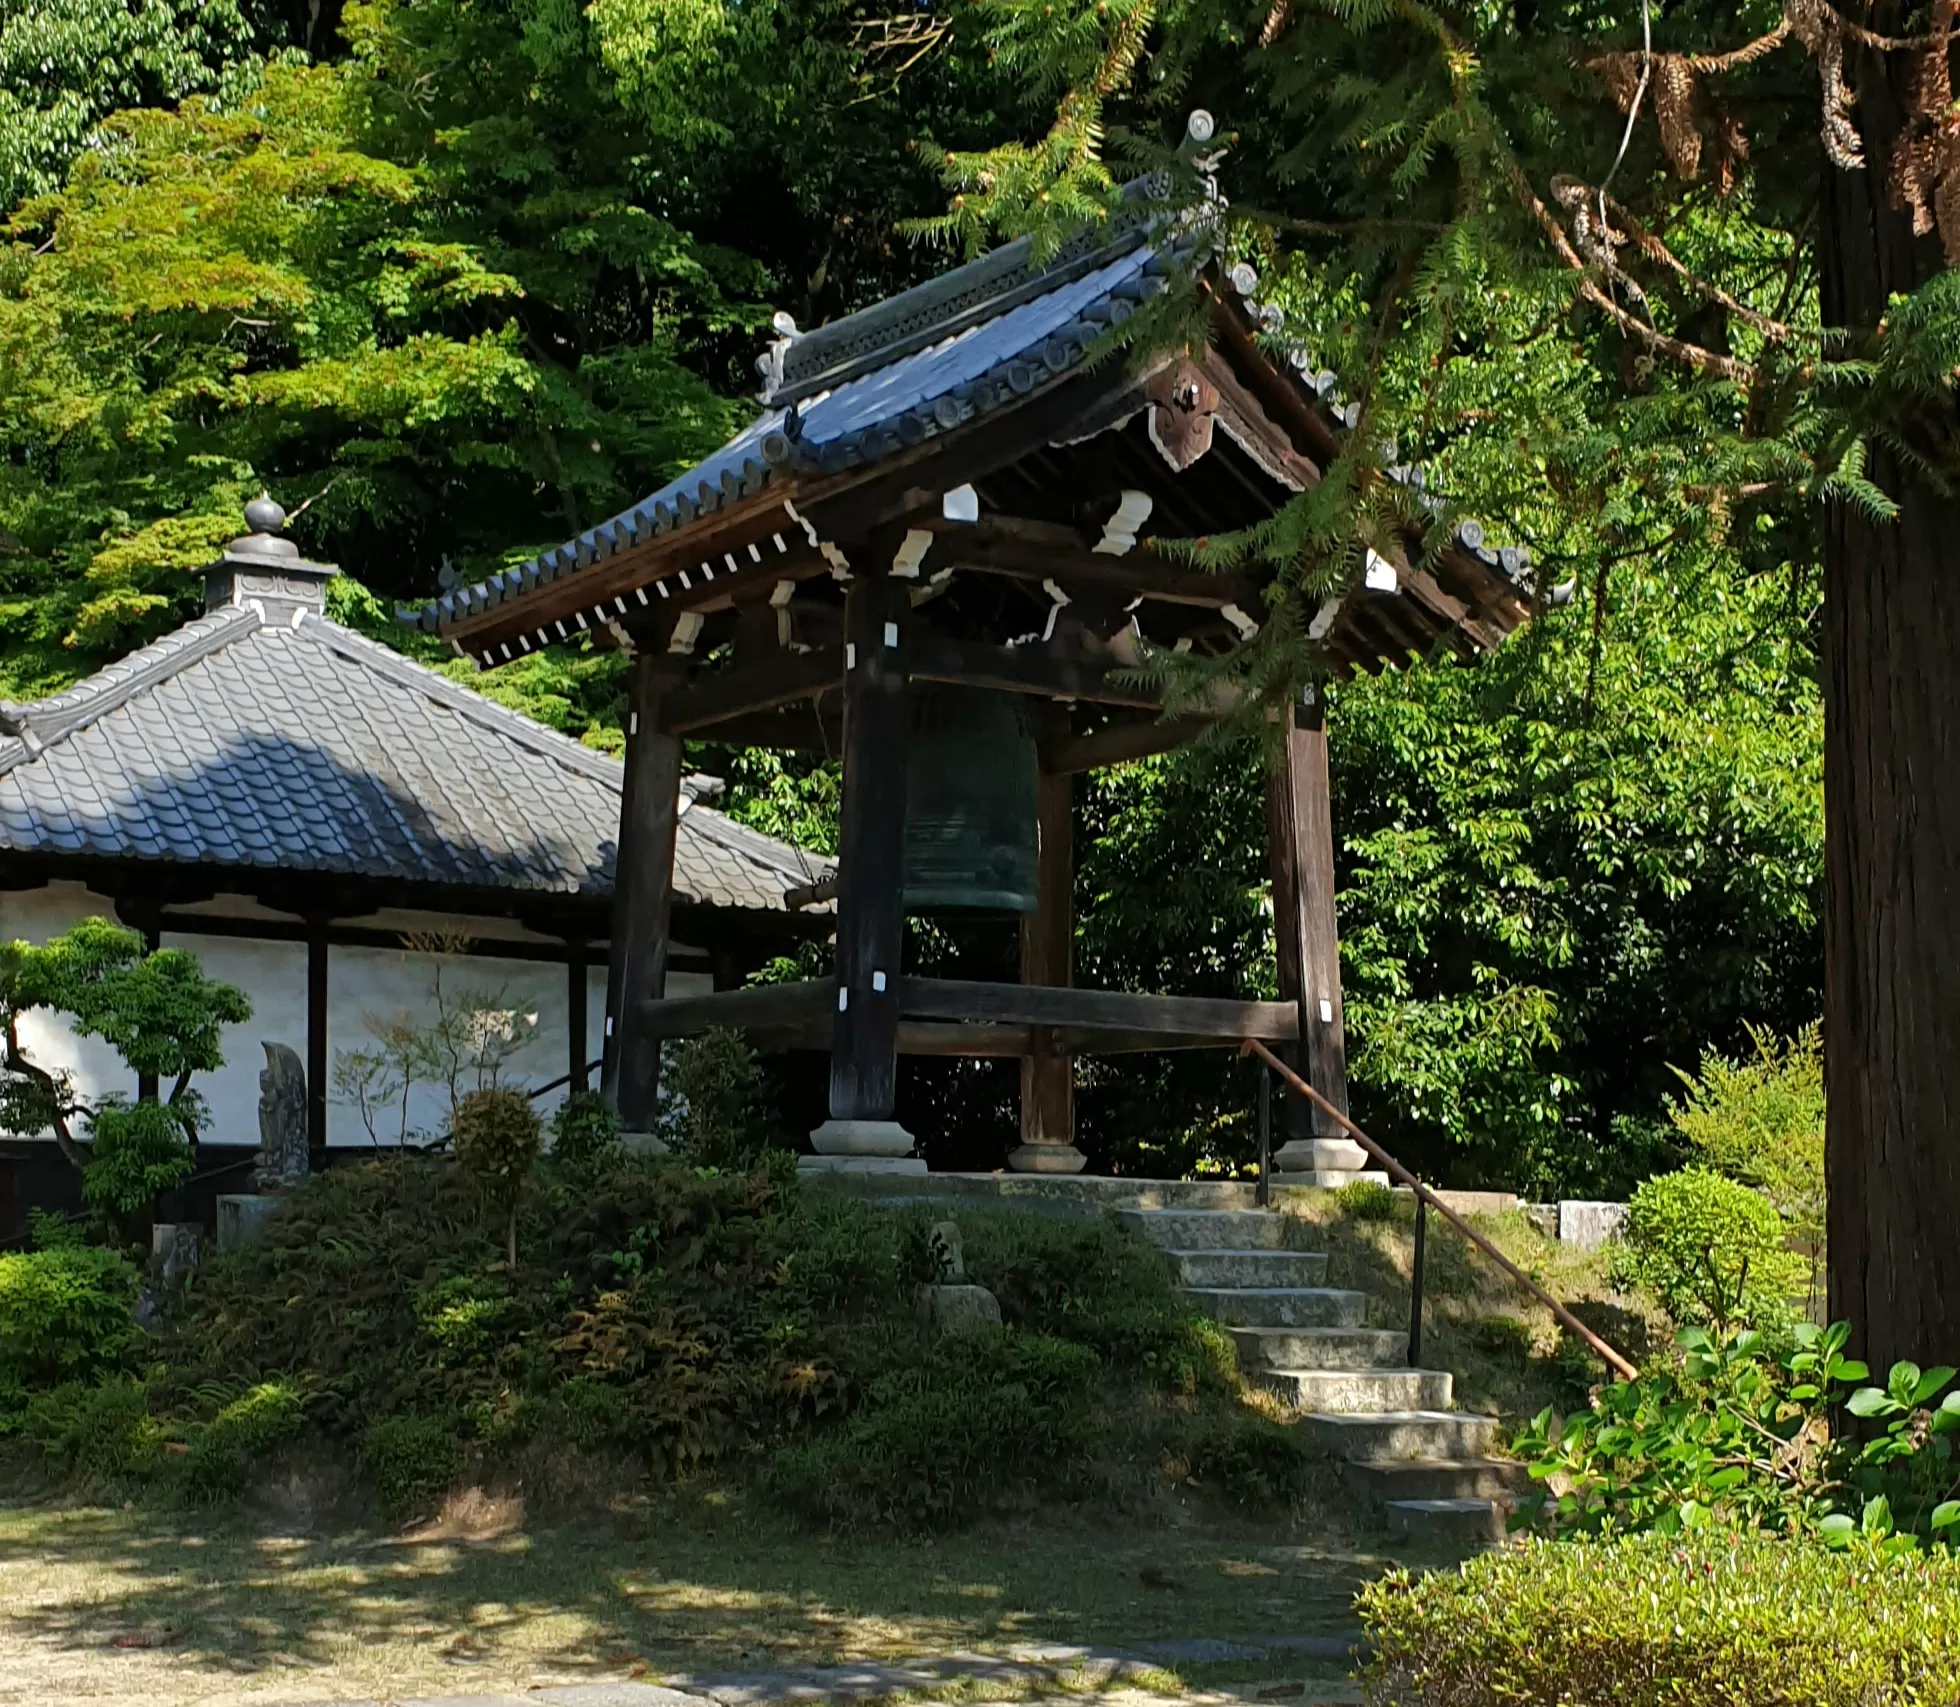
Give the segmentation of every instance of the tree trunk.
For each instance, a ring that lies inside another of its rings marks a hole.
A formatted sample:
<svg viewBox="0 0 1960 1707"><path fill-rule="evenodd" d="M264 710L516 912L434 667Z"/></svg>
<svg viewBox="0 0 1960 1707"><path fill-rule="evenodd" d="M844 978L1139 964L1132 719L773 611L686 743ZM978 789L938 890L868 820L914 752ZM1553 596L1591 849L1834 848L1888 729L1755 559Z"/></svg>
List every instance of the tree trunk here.
<svg viewBox="0 0 1960 1707"><path fill-rule="evenodd" d="M1870 522L1840 503L1827 518L1822 678L1825 721L1826 882L1825 887L1828 1245L1830 1313L1852 1322L1854 1348L1881 1374L1895 1359L1960 1360L1960 1149L1954 1128L1960 1109L1960 614L1960 579L1947 555L1960 545L1960 506L1938 497L1891 457L1875 453L1869 473L1901 507L1896 522ZM1863 53L1854 71L1868 168L1860 172L1827 171L1819 241L1824 324L1867 335L1878 323L1891 293L1910 291L1943 268L1937 238L1914 238L1908 217L1887 203L1890 144L1899 131L1910 56Z"/></svg>

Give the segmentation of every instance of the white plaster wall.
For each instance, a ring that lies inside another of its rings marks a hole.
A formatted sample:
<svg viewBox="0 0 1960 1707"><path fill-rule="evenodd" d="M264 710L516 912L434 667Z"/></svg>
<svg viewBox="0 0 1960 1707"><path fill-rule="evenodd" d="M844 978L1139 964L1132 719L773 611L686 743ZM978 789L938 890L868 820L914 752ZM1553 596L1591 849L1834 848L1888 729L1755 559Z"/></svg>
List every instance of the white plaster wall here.
<svg viewBox="0 0 1960 1707"><path fill-rule="evenodd" d="M437 956L401 949L334 946L329 953L328 1049L330 1065L342 1052L374 1047L372 1019L426 1026L436 1018L434 976L440 963L443 991L452 1003L475 992L537 1021L523 1046L503 1067L503 1082L526 1088L562 1078L570 1068L567 973L563 964L480 955ZM161 945L196 953L206 975L240 987L252 1002L252 1019L225 1031L223 1067L196 1080L212 1111L206 1141L225 1144L257 1144L259 1083L264 1040L287 1044L304 1060L307 1052L307 952L302 943L165 931ZM114 1090L134 1095L135 1083L112 1049L98 1040L79 1038L51 1014L30 1014L22 1020L21 1041L37 1064L72 1072L86 1101ZM0 940L46 941L90 916L114 917L113 902L73 882L0 894ZM601 947L587 968L586 1063L603 1056L606 971ZM446 1087L419 1084L409 1095L409 1136L434 1137L444 1125L449 1107ZM357 1107L335 1096L329 1076L328 1144L366 1148L373 1142ZM389 917L404 929L486 937L482 919L405 912ZM677 970L666 981L670 995L711 991L712 977ZM238 897L218 896L200 910L237 918L264 912ZM400 1130L399 1112L376 1117L381 1140L391 1143ZM547 1119L566 1093L562 1086L537 1100Z"/></svg>
<svg viewBox="0 0 1960 1707"><path fill-rule="evenodd" d="M64 1021L43 1010L23 1015L19 1027L20 1042L29 1059L51 1072L71 1072L82 1101L92 1104L111 1092L136 1095L136 1081L112 1048L98 1039L75 1037ZM32 890L0 891L0 940L44 943L89 917L115 918L113 901L78 883L63 882Z"/></svg>
<svg viewBox="0 0 1960 1707"><path fill-rule="evenodd" d="M259 1075L266 1060L261 1040L287 1044L305 1062L307 1046L306 981L307 952L304 944L164 931L159 946L194 953L205 976L238 987L252 1003L251 1019L225 1029L221 1045L225 1065L216 1071L198 1075L193 1084L210 1106L210 1122L200 1136L206 1142L230 1145L258 1144Z"/></svg>

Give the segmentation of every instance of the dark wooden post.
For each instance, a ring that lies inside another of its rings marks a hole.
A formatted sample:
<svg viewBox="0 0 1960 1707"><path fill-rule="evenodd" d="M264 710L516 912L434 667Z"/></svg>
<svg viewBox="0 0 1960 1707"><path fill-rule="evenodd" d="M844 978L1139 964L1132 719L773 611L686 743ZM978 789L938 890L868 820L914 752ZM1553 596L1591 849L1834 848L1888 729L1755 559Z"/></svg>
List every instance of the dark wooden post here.
<svg viewBox="0 0 1960 1707"><path fill-rule="evenodd" d="M684 666L664 652L644 652L634 660L629 687L628 724L609 956L606 1029L602 1086L629 1134L651 1131L657 1113L660 1045L640 1021L641 1006L664 993L682 758L682 740L661 728L662 701L681 683Z"/></svg>
<svg viewBox="0 0 1960 1707"><path fill-rule="evenodd" d="M330 961L329 918L317 914L306 917L307 979L307 1048L306 1075L308 1144L315 1170L325 1166L328 1143L328 1112Z"/></svg>
<svg viewBox="0 0 1960 1707"><path fill-rule="evenodd" d="M1037 812L1039 843L1035 913L1023 916L1020 927L1022 983L1064 987L1072 984L1072 776L1044 773L1038 783ZM1050 1027L1031 1027L1031 1053L1021 1061L1021 1146L1009 1155L1009 1166L1019 1172L1076 1173L1087 1160L1074 1146L1073 1061Z"/></svg>
<svg viewBox="0 0 1960 1707"><path fill-rule="evenodd" d="M580 937L567 938L567 1020L569 1039L568 1067L569 1075L568 1093L584 1092L588 1087L587 1031L588 1023L587 946Z"/></svg>
<svg viewBox="0 0 1960 1707"><path fill-rule="evenodd" d="M903 865L910 712L906 667L910 609L907 585L880 572L859 572L848 588L835 977L828 1122L812 1136L821 1158L891 1160L909 1153L913 1140L894 1122L900 982L904 934ZM852 550L852 562L880 563L886 553Z"/></svg>
<svg viewBox="0 0 1960 1707"><path fill-rule="evenodd" d="M1291 715L1278 771L1269 777L1269 842L1280 996L1299 1005L1300 1040L1291 1052L1294 1068L1338 1109L1347 1112L1347 1084L1337 925L1334 901L1333 833L1323 704L1317 687L1308 687ZM1336 1122L1297 1097L1285 1098L1288 1139L1345 1138ZM1319 1169L1304 1145L1290 1156L1282 1150L1277 1165Z"/></svg>

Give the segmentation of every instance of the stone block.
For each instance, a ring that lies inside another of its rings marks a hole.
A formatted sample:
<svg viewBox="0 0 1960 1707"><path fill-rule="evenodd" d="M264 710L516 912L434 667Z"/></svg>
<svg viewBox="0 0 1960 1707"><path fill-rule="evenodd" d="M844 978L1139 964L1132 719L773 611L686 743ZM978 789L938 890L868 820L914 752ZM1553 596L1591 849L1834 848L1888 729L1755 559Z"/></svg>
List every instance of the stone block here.
<svg viewBox="0 0 1960 1707"><path fill-rule="evenodd" d="M1546 1237L1554 1239L1558 1238L1559 1208L1556 1203L1533 1203L1523 1205L1523 1212L1534 1228Z"/></svg>
<svg viewBox="0 0 1960 1707"><path fill-rule="evenodd" d="M621 1148L626 1155L663 1157L671 1153L671 1147L667 1140L651 1132L632 1132L622 1131L620 1138Z"/></svg>
<svg viewBox="0 0 1960 1707"><path fill-rule="evenodd" d="M913 1135L897 1122L884 1120L830 1119L811 1132L811 1142L818 1156L905 1158L910 1156L915 1146Z"/></svg>
<svg viewBox="0 0 1960 1707"><path fill-rule="evenodd" d="M152 1268L160 1283L167 1286L179 1282L199 1267L202 1230L196 1223L157 1222L153 1225Z"/></svg>
<svg viewBox="0 0 1960 1707"><path fill-rule="evenodd" d="M216 1245L221 1251L252 1243L259 1235L269 1218L282 1204L283 1198L267 1194L227 1194L216 1197Z"/></svg>
<svg viewBox="0 0 1960 1707"><path fill-rule="evenodd" d="M1002 1315L997 1297L987 1288L972 1284L922 1284L915 1291L915 1303L919 1317L949 1335L969 1333L985 1327L1002 1325Z"/></svg>
<svg viewBox="0 0 1960 1707"><path fill-rule="evenodd" d="M799 1174L809 1175L830 1174L888 1174L925 1175L928 1167L922 1158L906 1157L834 1155L799 1156L797 1166Z"/></svg>
<svg viewBox="0 0 1960 1707"><path fill-rule="evenodd" d="M1558 1203L1558 1240L1582 1250L1596 1250L1618 1236L1627 1214L1627 1206L1621 1202L1565 1200Z"/></svg>

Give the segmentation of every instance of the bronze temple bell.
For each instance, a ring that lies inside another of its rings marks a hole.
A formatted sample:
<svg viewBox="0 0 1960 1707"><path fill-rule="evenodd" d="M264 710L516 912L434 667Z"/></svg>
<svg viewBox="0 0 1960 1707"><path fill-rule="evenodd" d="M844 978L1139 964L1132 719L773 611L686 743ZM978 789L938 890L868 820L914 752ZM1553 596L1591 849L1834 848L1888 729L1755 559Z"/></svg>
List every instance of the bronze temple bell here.
<svg viewBox="0 0 1960 1707"><path fill-rule="evenodd" d="M1038 760L1030 718L1020 695L971 688L922 684L914 691L913 728L907 762L907 796L903 875L904 905L912 914L952 910L1028 913L1036 911L1038 854Z"/></svg>

